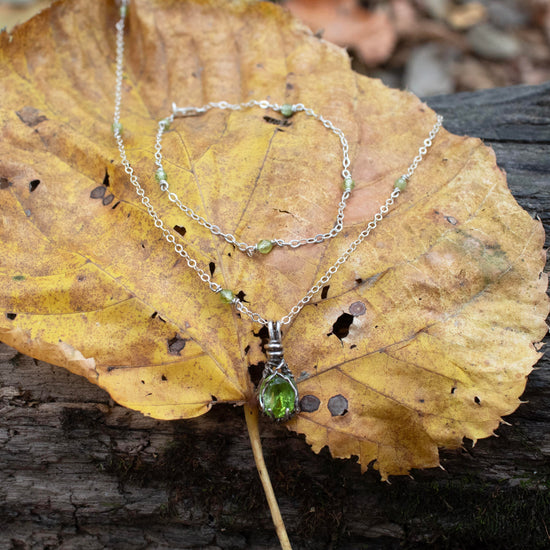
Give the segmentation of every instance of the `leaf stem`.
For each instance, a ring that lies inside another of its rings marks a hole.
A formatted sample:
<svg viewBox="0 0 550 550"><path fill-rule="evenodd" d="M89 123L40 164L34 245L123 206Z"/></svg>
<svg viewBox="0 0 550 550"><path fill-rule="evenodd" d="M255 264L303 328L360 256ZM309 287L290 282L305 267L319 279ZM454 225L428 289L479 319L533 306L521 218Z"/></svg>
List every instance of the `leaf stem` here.
<svg viewBox="0 0 550 550"><path fill-rule="evenodd" d="M244 407L246 422L252 449L256 465L271 513L272 518L281 546L282 550L292 550L288 536L285 527L264 460L259 428L259 414L257 409L245 404Z"/></svg>

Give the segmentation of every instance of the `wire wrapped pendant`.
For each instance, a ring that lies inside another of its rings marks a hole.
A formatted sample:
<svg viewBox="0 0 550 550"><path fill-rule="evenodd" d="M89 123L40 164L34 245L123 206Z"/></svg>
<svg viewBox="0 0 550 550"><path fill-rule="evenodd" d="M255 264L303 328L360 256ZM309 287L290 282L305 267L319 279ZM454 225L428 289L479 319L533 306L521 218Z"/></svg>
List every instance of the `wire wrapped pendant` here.
<svg viewBox="0 0 550 550"><path fill-rule="evenodd" d="M262 412L277 421L287 421L295 414L299 412L299 395L295 380L283 356L283 349L281 341L280 322L269 321L268 325L269 341L266 347L267 361L263 371L263 375L258 388L258 399Z"/></svg>

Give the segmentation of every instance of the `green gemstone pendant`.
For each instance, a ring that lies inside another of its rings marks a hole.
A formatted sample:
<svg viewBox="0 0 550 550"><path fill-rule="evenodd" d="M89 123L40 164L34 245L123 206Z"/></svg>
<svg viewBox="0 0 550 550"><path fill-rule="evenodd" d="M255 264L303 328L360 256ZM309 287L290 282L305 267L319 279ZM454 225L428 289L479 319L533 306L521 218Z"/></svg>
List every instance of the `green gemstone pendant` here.
<svg viewBox="0 0 550 550"><path fill-rule="evenodd" d="M263 376L258 389L258 399L262 412L277 421L287 421L295 414L299 412L298 391L294 378L288 367L283 355L280 330L280 322L271 321L268 325L269 339L266 349L268 360L264 369Z"/></svg>

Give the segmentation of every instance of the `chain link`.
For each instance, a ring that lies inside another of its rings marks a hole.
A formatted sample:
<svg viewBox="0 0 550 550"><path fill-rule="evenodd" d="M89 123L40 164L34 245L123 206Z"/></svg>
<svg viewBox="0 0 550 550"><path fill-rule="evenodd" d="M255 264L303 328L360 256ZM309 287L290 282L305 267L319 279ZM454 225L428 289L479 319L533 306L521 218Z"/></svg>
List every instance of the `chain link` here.
<svg viewBox="0 0 550 550"><path fill-rule="evenodd" d="M115 103L113 122L113 132L125 171L147 211L168 243L172 244L176 253L184 259L188 267L194 270L202 281L207 284L212 292L219 293L223 290L222 286L214 282L209 274L199 267L197 261L188 254L180 243L176 243L176 237L166 226L158 215L141 185L128 160L122 136L122 128L120 122L120 110L122 98L125 17L129 0L121 0L121 17L116 25L117 37ZM312 299L330 280L389 211L390 207L400 194L400 189L396 186L388 198L365 228L346 250L318 280L305 295L280 321L281 326L289 324ZM263 100L252 100L245 103L231 104L225 101L211 102L200 107L188 107L178 108L174 103L172 116L160 121L155 148L155 158L157 166L162 170L162 153L161 143L162 135L175 116L191 116L204 113L213 108L238 110L255 106L265 109L280 111L282 106ZM170 191L166 179L161 179L159 183L162 191L167 193L168 200L173 203L192 219L209 230L215 235L220 235L228 242L243 251L250 253L256 246L237 241L236 237L230 233L224 233L220 228L194 212L191 208L181 202L178 196ZM335 225L331 231L306 238L287 241L280 239L273 239L274 244L296 248L305 244L319 243L338 234L343 228L344 210L351 191L345 190L340 201ZM352 177L348 170L350 162L348 156L349 146L343 133L328 120L301 104L292 105L293 112L302 112L318 120L327 128L339 136L343 149L342 178ZM435 124L407 170L400 179L409 180L426 154L441 127L443 119L439 114ZM256 312L249 309L237 296L231 302L237 311L257 323L267 326L269 321Z"/></svg>

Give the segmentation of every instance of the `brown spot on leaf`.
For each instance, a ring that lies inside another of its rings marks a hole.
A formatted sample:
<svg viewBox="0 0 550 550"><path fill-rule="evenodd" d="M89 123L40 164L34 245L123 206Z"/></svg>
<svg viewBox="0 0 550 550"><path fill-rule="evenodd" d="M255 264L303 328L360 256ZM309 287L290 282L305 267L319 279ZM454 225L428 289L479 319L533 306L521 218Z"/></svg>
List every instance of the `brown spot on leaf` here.
<svg viewBox="0 0 550 550"><path fill-rule="evenodd" d="M15 112L21 120L23 122L29 127L33 127L48 119L45 115L40 114L40 111L34 108L29 106L25 106L24 108Z"/></svg>
<svg viewBox="0 0 550 550"><path fill-rule="evenodd" d="M343 395L339 394L330 398L328 402L328 408L332 416L341 416L345 415L348 411L348 401Z"/></svg>
<svg viewBox="0 0 550 550"><path fill-rule="evenodd" d="M103 198L102 202L104 206L106 206L110 204L113 200L114 199L114 195L111 194Z"/></svg>
<svg viewBox="0 0 550 550"><path fill-rule="evenodd" d="M300 401L300 411L310 413L317 411L320 405L320 401L319 398L313 395L304 395Z"/></svg>
<svg viewBox="0 0 550 550"><path fill-rule="evenodd" d="M90 194L90 198L95 199L99 199L104 197L106 190L106 188L102 185L100 185L92 190Z"/></svg>
<svg viewBox="0 0 550 550"><path fill-rule="evenodd" d="M8 179L4 177L0 177L0 189L6 189L12 185L12 184Z"/></svg>
<svg viewBox="0 0 550 550"><path fill-rule="evenodd" d="M366 310L366 306L363 302L359 301L355 302L350 305L349 311L352 316L360 316L365 314Z"/></svg>
<svg viewBox="0 0 550 550"><path fill-rule="evenodd" d="M188 340L180 337L177 333L172 339L168 341L168 350L171 355L181 355L180 351L181 352L184 348Z"/></svg>

